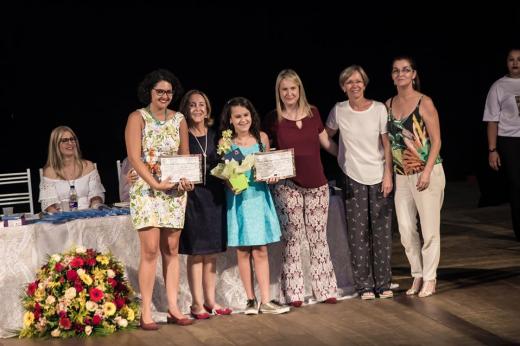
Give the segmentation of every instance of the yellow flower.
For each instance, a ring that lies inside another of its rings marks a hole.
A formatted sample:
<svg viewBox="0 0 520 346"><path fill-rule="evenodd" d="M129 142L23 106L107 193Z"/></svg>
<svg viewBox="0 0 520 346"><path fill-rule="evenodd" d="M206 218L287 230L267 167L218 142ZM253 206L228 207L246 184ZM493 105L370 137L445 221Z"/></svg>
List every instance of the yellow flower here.
<svg viewBox="0 0 520 346"><path fill-rule="evenodd" d="M103 311L105 316L112 316L116 311L116 307L114 303L110 302L106 302L103 306Z"/></svg>
<svg viewBox="0 0 520 346"><path fill-rule="evenodd" d="M122 312L123 316L125 316L128 321L133 321L135 319L135 315L134 310L127 306L125 306Z"/></svg>
<svg viewBox="0 0 520 346"><path fill-rule="evenodd" d="M93 281L91 277L88 275L84 273L80 275L81 280L88 286L92 284Z"/></svg>
<svg viewBox="0 0 520 346"><path fill-rule="evenodd" d="M23 319L23 325L24 327L28 327L33 323L35 318L33 313L29 311L28 311L24 314Z"/></svg>
<svg viewBox="0 0 520 346"><path fill-rule="evenodd" d="M96 258L97 261L104 265L107 265L109 262L109 258L106 256L102 255L98 255Z"/></svg>
<svg viewBox="0 0 520 346"><path fill-rule="evenodd" d="M93 270L93 273L96 280L100 281L104 281L105 276L105 272L101 269L96 268L96 269Z"/></svg>
<svg viewBox="0 0 520 346"><path fill-rule="evenodd" d="M92 332L93 328L92 330L92 326L88 325L85 328L85 332L87 336L90 336Z"/></svg>
<svg viewBox="0 0 520 346"><path fill-rule="evenodd" d="M51 333L51 336L54 337L60 337L61 332L59 328L54 329Z"/></svg>
<svg viewBox="0 0 520 346"><path fill-rule="evenodd" d="M35 291L34 296L35 300L38 301L42 301L45 296L45 289L41 288L39 288Z"/></svg>

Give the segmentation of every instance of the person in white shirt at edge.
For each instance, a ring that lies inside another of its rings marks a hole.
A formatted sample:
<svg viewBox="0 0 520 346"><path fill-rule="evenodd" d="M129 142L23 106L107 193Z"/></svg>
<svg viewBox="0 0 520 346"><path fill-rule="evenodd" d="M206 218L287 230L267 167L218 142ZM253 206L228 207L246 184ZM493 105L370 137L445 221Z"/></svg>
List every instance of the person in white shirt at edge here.
<svg viewBox="0 0 520 346"><path fill-rule="evenodd" d="M94 208L103 203L105 190L101 182L99 174L96 168L92 162L82 158L78 139L74 132L70 127L64 126L60 126L52 130L49 142L47 162L43 170L43 175L40 185L40 192L39 199L42 211L51 212L58 212L61 208L61 202L68 200L71 186L74 186L78 196L78 209L83 209Z"/></svg>
<svg viewBox="0 0 520 346"><path fill-rule="evenodd" d="M331 138L340 130L338 162L346 177L346 216L355 285L363 300L374 299L377 295L381 298L390 298L394 296L390 288L391 282L391 247L392 243L391 228L393 205L391 193L393 188L392 175L392 162L391 149L387 133L387 110L383 103L365 98L364 92L370 80L361 66L353 65L340 72L339 85L349 99L336 104L330 112L326 124L326 130Z"/></svg>
<svg viewBox="0 0 520 346"><path fill-rule="evenodd" d="M488 152L488 159L490 167L497 171L502 168L506 174L510 199L513 228L516 239L520 242L520 46L509 50L507 61L508 75L497 80L491 87L488 93L485 106L483 121L487 122Z"/></svg>

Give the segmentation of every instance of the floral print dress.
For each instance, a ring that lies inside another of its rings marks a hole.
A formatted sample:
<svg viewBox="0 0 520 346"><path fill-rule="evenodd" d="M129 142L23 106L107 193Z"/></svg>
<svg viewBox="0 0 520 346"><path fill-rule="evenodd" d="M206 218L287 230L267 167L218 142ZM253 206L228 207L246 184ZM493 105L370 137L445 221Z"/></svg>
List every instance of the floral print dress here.
<svg viewBox="0 0 520 346"><path fill-rule="evenodd" d="M133 226L138 230L147 227L172 228L179 229L183 228L187 198L186 193L173 190L165 192L153 190L140 176L130 189L130 209ZM142 133L142 160L148 167L151 172L157 180L160 172L160 156L172 156L177 154L180 142L180 123L184 117L181 113L176 112L172 118L164 122L155 120L146 109L138 109L145 123Z"/></svg>

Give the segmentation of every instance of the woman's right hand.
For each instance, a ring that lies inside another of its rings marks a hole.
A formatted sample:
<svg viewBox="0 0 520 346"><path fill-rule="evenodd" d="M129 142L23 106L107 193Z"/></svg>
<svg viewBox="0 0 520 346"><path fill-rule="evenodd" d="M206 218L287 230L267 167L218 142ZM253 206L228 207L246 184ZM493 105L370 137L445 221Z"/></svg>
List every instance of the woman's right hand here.
<svg viewBox="0 0 520 346"><path fill-rule="evenodd" d="M489 153L488 158L489 164L492 169L496 171L498 171L501 165L501 162L500 157L497 151L494 151Z"/></svg>
<svg viewBox="0 0 520 346"><path fill-rule="evenodd" d="M135 183L138 179L138 177L139 177L137 173L134 169L131 169L127 172L126 177L127 183L131 184Z"/></svg>
<svg viewBox="0 0 520 346"><path fill-rule="evenodd" d="M177 184L175 183L170 182L170 179L164 179L155 186L154 189L160 191L166 191L171 190L177 187Z"/></svg>

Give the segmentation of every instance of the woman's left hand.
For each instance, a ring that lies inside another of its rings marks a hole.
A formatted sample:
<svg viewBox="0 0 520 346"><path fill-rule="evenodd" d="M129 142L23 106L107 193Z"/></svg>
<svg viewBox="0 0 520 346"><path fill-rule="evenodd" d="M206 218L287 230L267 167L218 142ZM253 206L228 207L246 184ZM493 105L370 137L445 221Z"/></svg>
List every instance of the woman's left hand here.
<svg viewBox="0 0 520 346"><path fill-rule="evenodd" d="M427 189L429 187L430 181L430 175L431 173L426 171L422 171L424 172L420 173L419 178L416 185L418 191L422 191Z"/></svg>
<svg viewBox="0 0 520 346"><path fill-rule="evenodd" d="M194 184L189 180L185 178L181 178L178 185L178 190L182 192L183 191L190 191L194 190Z"/></svg>

